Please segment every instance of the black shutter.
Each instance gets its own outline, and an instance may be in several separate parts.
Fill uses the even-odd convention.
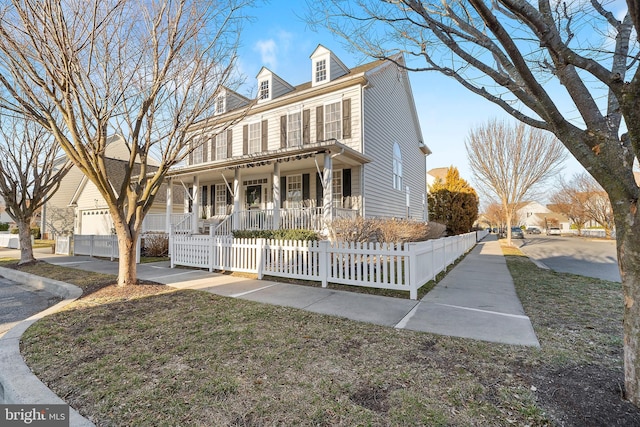
[[[308,174],[303,174],[302,177],[302,196],[303,206],[307,206],[309,204],[310,198],[310,175]]]
[[[286,148],[287,146],[287,115],[282,115],[280,121],[280,148]]]
[[[309,144],[310,142],[310,111],[309,109],[305,109],[304,111],[303,109],[303,144]]]
[[[233,198],[232,194],[227,185],[225,185],[226,197],[226,204],[229,205],[233,205]]]
[[[192,197],[193,193],[193,189],[194,188],[190,187],[188,189],[188,212],[192,212],[193,206],[193,201]]]
[[[208,161],[208,147],[209,143],[208,141],[204,141],[204,137],[203,139],[202,144],[202,161],[203,163]]]
[[[323,191],[322,178],[320,174],[316,172],[316,206],[319,207],[323,207]]]
[[[207,209],[208,199],[207,201],[208,191],[208,186],[204,185],[206,186],[202,186],[201,193],[202,194],[201,211],[205,213],[208,218],[209,215],[209,210]]]
[[[343,169],[343,208],[352,208],[351,197],[352,192],[351,183],[351,169]]]
[[[342,138],[351,138],[351,105],[350,98],[346,98],[348,99],[343,99],[342,104],[342,117],[343,115],[342,124]]]
[[[233,154],[232,155],[233,143],[233,131],[230,129],[228,129],[227,132],[227,158],[231,158]]]
[[[188,145],[189,149],[188,160],[189,165],[192,165],[193,163],[193,141],[194,140],[190,141]]]
[[[316,139],[318,142],[324,140],[324,129],[323,120],[324,110],[323,106],[318,106],[316,109]]]
[[[248,125],[244,125],[243,128],[243,155],[247,155],[248,153]]]
[[[282,176],[280,178],[280,190],[281,204],[281,208],[283,208],[286,200],[287,191],[286,184],[286,177]]]
[[[211,215],[213,216],[216,214],[215,209],[216,194],[215,193],[216,189],[216,185],[211,185],[210,187],[210,191],[211,209]]]
[[[210,146],[211,155],[211,159],[212,161],[216,161],[217,160],[216,155],[217,154],[216,145],[217,137],[212,137],[211,139],[210,137],[210,142],[211,148]]]

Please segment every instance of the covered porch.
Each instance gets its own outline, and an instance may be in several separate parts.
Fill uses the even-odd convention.
[[[362,214],[362,166],[369,161],[365,156],[335,141],[325,142],[281,149],[276,151],[236,157],[175,170],[168,177],[166,219],[150,218],[158,228],[163,221],[167,233],[173,225],[174,230],[195,234],[208,233],[213,227],[216,234],[230,234],[232,230],[276,229],[306,229],[321,231],[336,217],[355,217]],[[169,215],[173,210],[171,189],[182,186],[186,194],[183,216]]]

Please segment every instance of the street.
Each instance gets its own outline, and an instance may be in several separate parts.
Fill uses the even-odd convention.
[[[591,277],[620,282],[621,280],[618,268],[615,241],[592,238],[581,238],[575,237],[535,235],[526,234],[524,244],[520,249],[529,257],[544,264],[554,271],[571,273]]]
[[[45,291],[41,290],[34,290],[19,284],[0,276],[0,337],[19,322],[45,309],[59,301],[56,297]]]

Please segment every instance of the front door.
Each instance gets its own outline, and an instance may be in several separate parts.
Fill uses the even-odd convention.
[[[262,195],[262,185],[248,185],[245,192],[246,198],[247,209],[260,209],[262,201],[261,199]]]

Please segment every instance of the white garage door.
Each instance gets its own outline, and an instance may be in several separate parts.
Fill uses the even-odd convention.
[[[81,217],[80,234],[85,235],[107,235],[111,234],[112,226],[112,220],[108,209],[97,209],[95,210],[89,210],[81,211]]]

